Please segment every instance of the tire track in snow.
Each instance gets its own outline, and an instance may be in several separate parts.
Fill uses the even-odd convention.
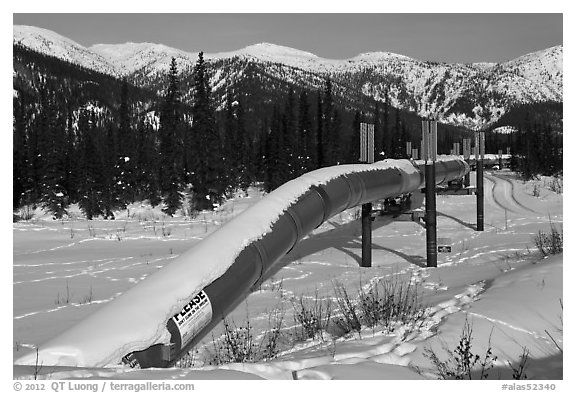
[[[505,177],[493,174],[488,176],[493,179],[497,179],[506,184],[509,185],[510,193],[510,198],[516,206],[525,211],[528,211],[532,213],[540,215],[542,213],[531,208],[520,202],[517,198],[515,194],[515,190],[516,188],[514,183],[509,179]]]
[[[499,197],[499,193],[496,189],[498,185],[502,185],[502,183],[495,180],[489,175],[485,175],[485,179],[489,181],[492,185],[490,195],[495,204],[501,208],[501,209],[515,213],[521,213],[521,211],[517,211],[510,202],[507,207],[504,202]],[[503,195],[506,196],[506,190],[504,186]],[[504,199],[504,201],[508,201],[508,199]]]

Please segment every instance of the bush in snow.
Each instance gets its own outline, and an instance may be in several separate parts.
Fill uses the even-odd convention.
[[[221,338],[213,340],[213,351],[209,352],[208,364],[215,365],[219,365],[229,363],[234,363],[255,362],[269,360],[275,358],[278,354],[284,315],[283,311],[277,310],[270,314],[269,323],[271,327],[259,337],[255,337],[253,328],[248,318],[243,325],[238,326],[232,321],[226,318],[223,321],[224,332]]]
[[[447,356],[447,360],[441,360],[435,352],[430,348],[424,349],[424,356],[431,360],[436,369],[439,379],[454,379],[458,380],[487,379],[489,375],[489,370],[492,369],[497,358],[492,352],[489,337],[488,348],[483,356],[476,354],[472,351],[473,329],[466,318],[461,334],[458,345],[455,349],[451,350],[444,344],[443,348]]]
[[[319,298],[318,290],[316,290],[314,298],[310,300],[301,295],[298,299],[293,299],[292,304],[294,311],[294,319],[296,323],[295,330],[295,340],[299,341],[303,340],[312,339],[318,336],[323,339],[323,331],[327,331],[332,313],[332,304],[330,299],[323,299]]]
[[[396,276],[391,279],[378,281],[368,289],[361,288],[359,299],[359,306],[361,313],[361,322],[370,328],[379,325],[385,327],[389,332],[393,331],[397,324],[405,325],[409,324],[413,325],[424,320],[425,313],[418,287],[410,281],[402,281]]]
[[[361,318],[360,311],[357,305],[357,303],[352,300],[343,284],[338,282],[333,282],[333,286],[336,298],[339,314],[334,317],[332,321],[335,326],[340,331],[333,332],[337,335],[344,335],[354,331],[361,332]]]
[[[545,256],[557,254],[563,252],[563,235],[552,223],[550,224],[551,228],[550,233],[546,233],[540,230],[537,235],[533,239],[536,246],[544,258]]]
[[[560,177],[553,177],[548,183],[548,188],[552,191],[558,194],[562,194],[563,190],[563,179]]]

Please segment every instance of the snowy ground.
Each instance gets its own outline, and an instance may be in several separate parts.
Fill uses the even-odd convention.
[[[281,268],[229,316],[238,326],[249,320],[256,336],[269,328],[271,312],[283,309],[286,336],[294,324],[291,312],[291,299],[301,296],[332,295],[334,282],[342,283],[350,294],[356,294],[359,288],[381,278],[395,277],[418,284],[424,295],[428,315],[421,327],[410,332],[400,328],[391,333],[368,328],[353,336],[302,342],[285,350],[274,361],[246,364],[232,364],[216,367],[203,364],[213,337],[206,337],[200,345],[193,361],[195,368],[162,370],[41,368],[39,378],[159,379],[434,379],[436,371],[424,353],[431,349],[442,358],[445,354],[443,347],[456,348],[465,320],[473,327],[473,352],[483,356],[489,346],[498,358],[489,378],[511,379],[511,364],[516,364],[525,347],[531,352],[526,375],[531,379],[562,379],[563,359],[558,346],[563,347],[562,288],[563,259],[561,254],[540,260],[532,239],[539,230],[549,232],[551,223],[562,230],[563,218],[562,195],[549,190],[549,179],[528,183],[520,182],[507,171],[485,173],[485,232],[475,232],[476,213],[474,196],[437,196],[439,242],[452,246],[452,252],[438,254],[438,269],[426,269],[425,230],[420,223],[379,218],[373,223],[373,268],[359,268],[361,229],[356,210],[350,210],[334,217],[301,242],[280,262]],[[37,213],[32,220],[13,224],[13,360],[17,359],[70,327],[172,260],[259,199],[260,192],[252,189],[248,196],[239,195],[225,204],[218,212],[202,214],[196,217],[166,217],[157,209],[136,205],[118,215],[115,221],[73,219],[56,222]],[[31,367],[14,366],[14,378],[29,378],[34,373]],[[223,332],[220,325],[214,330],[214,338]]]

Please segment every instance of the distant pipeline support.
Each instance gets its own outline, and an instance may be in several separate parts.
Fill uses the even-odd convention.
[[[245,247],[226,272],[193,297],[180,313],[171,318],[166,324],[171,336],[170,345],[158,344],[144,350],[130,353],[123,358],[124,363],[143,368],[156,367],[170,367],[194,346],[243,300],[252,289],[258,286],[269,277],[275,262],[290,251],[300,240],[331,217],[347,209],[379,199],[396,196],[412,192],[424,187],[424,162],[418,161],[412,163],[419,170],[410,174],[398,168],[389,168],[370,171],[349,173],[333,179],[324,184],[310,187],[297,201],[290,205],[273,225],[270,232]],[[436,184],[462,178],[470,169],[462,159],[453,158],[436,162]],[[187,318],[194,321],[187,326],[182,321]]]
[[[34,366],[38,361],[37,355],[44,366],[57,365],[84,367],[102,367],[115,364],[120,360],[133,367],[148,368],[164,368],[172,366],[204,337],[254,289],[271,276],[279,267],[274,264],[309,233],[331,217],[350,208],[380,199],[399,196],[425,187],[424,161],[386,160],[372,164],[344,165],[313,171],[280,187],[249,208],[251,212],[274,211],[265,217],[275,217],[254,227],[254,216],[242,213],[154,274],[139,283],[41,347],[39,353],[26,355],[14,363]],[[468,163],[456,156],[443,156],[435,163],[435,183],[439,184],[464,177],[469,171]],[[180,286],[192,277],[203,277],[193,289]],[[178,300],[160,293],[167,288],[177,288]],[[211,272],[217,262],[226,263],[213,276]],[[285,190],[291,190],[293,185],[298,190],[287,200]],[[234,244],[235,252],[231,254],[221,245]],[[139,332],[138,341],[134,341],[133,332]],[[246,227],[250,227],[251,236],[246,234]],[[159,337],[150,341],[147,337]],[[147,347],[149,342],[158,343]]]

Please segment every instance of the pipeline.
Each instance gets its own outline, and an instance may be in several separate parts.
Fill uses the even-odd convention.
[[[122,312],[106,310],[113,304],[106,305],[71,329],[45,344],[39,352],[44,365],[51,364],[96,367],[107,365],[113,357],[131,366],[143,368],[156,367],[163,368],[172,366],[207,334],[254,289],[267,279],[273,270],[274,263],[291,250],[301,239],[331,217],[347,209],[380,199],[413,192],[424,187],[424,161],[386,160],[374,164],[346,165],[314,171],[302,176],[307,179],[320,177],[328,173],[336,174],[323,181],[312,182],[302,193],[284,209],[264,234],[249,241],[233,259],[228,268],[214,280],[203,285],[202,289],[167,307],[163,312],[168,312],[163,329],[164,333],[159,332],[157,327],[130,325],[130,321],[136,319],[140,312],[157,313],[153,299],[140,298],[140,309],[132,307],[135,300],[145,295],[149,297],[151,285],[162,281],[165,287],[177,286],[177,279],[163,271],[175,264],[175,260],[113,301]],[[129,339],[129,329],[146,330],[146,334],[157,338],[161,336],[159,343],[147,347],[143,344],[120,347],[111,358],[86,360],[75,346],[83,340],[100,340],[104,343],[113,336],[117,342]],[[461,178],[470,170],[467,163],[456,156],[443,156],[435,164],[435,179],[437,184]],[[229,243],[231,234],[242,237],[242,214],[201,242],[212,246]],[[126,318],[114,323],[122,328],[119,334],[110,329],[97,338],[87,337],[93,326],[111,322],[112,318]],[[181,265],[199,258],[206,258],[206,254],[193,248],[178,258]],[[266,200],[279,198],[281,186],[249,209],[266,209]],[[16,364],[33,364],[37,359],[32,354],[16,360]],[[233,230],[222,230],[227,226],[232,226]],[[98,348],[97,343],[87,348]]]

